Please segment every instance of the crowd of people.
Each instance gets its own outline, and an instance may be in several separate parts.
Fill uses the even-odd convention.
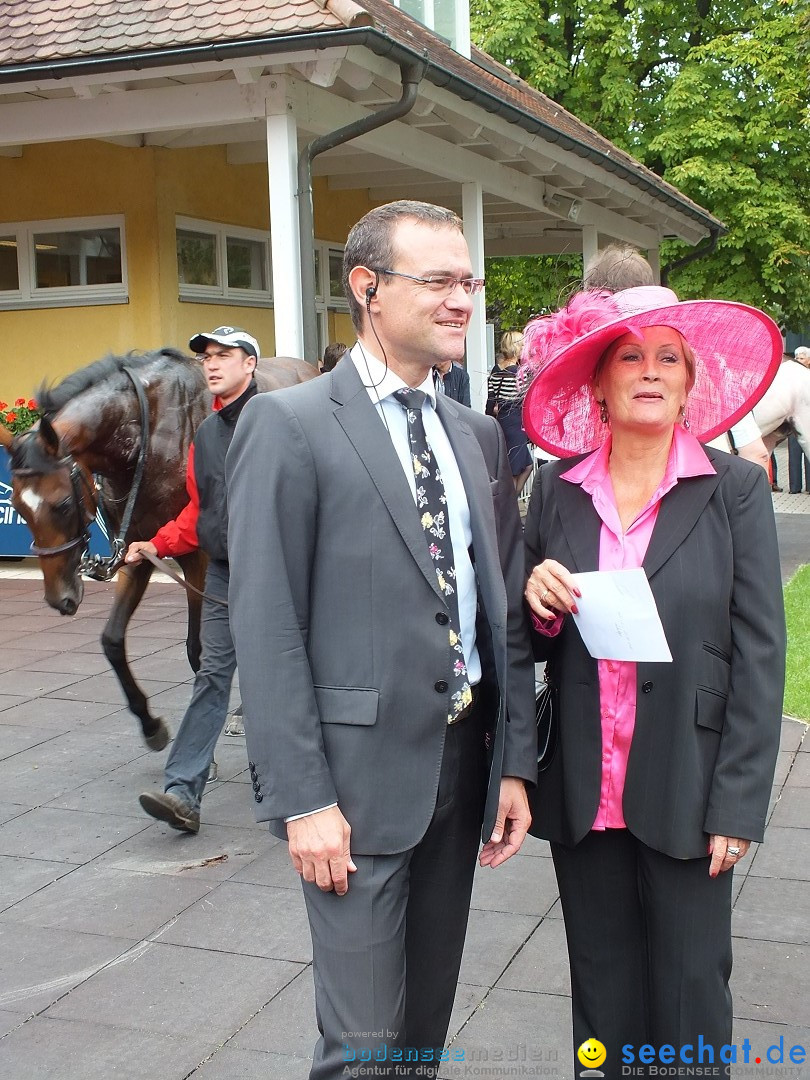
[[[405,200],[373,209],[351,229],[342,274],[357,342],[329,346],[320,378],[270,394],[256,394],[257,341],[239,328],[220,327],[189,342],[204,367],[215,410],[199,429],[188,467],[189,508],[151,540],[130,545],[128,560],[202,547],[210,557],[203,621],[203,657],[191,702],[167,763],[165,790],[140,796],[146,812],[187,833],[200,829],[200,803],[238,662],[255,815],[285,842],[302,885],[312,939],[318,1037],[310,1077],[337,1080],[350,1059],[356,1076],[435,1076],[442,1061],[464,943],[475,864],[496,869],[519,851],[528,832],[550,841],[564,915],[572,983],[573,1049],[594,1038],[606,1047],[601,1076],[620,1077],[622,1045],[729,1044],[732,872],[763,832],[779,740],[785,657],[784,613],[766,457],[748,436],[730,444],[725,433],[750,413],[782,359],[781,335],[767,315],[746,305],[678,300],[637,252],[612,248],[587,269],[582,287],[561,310],[506,335],[488,381],[487,416],[471,409],[464,339],[481,279],[475,277],[459,217],[439,206]],[[620,634],[589,650],[579,619],[614,618],[592,594],[592,577],[643,570],[670,658],[626,649]],[[554,752],[539,772],[534,678],[542,662],[553,691]],[[534,481],[524,527],[516,500],[533,468],[529,438],[548,460]]]

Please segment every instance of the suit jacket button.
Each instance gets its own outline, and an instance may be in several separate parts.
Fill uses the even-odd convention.
[[[255,763],[251,761],[249,761],[249,768],[251,772],[255,770]]]
[[[438,612],[435,617],[437,623],[441,625],[447,625],[449,622],[449,616],[444,612]]]
[[[645,681],[642,685],[642,693],[648,694],[652,691],[654,684],[652,681]]]
[[[259,803],[264,800],[263,799],[263,795],[260,791],[256,791],[254,795],[254,798],[257,803]]]
[[[443,680],[437,680],[434,685],[434,689],[439,693],[445,693],[448,688],[448,683]]]
[[[258,779],[254,780],[252,786],[254,791],[259,791],[261,786],[258,780],[256,780]]]

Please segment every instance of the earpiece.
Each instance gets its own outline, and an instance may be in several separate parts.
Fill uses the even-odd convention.
[[[366,290],[365,294],[367,307],[370,303],[372,298],[376,295],[377,291],[376,286],[369,286]]]

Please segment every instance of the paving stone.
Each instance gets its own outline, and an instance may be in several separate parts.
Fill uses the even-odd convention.
[[[90,701],[113,704],[118,707],[126,703],[124,693],[115,675],[109,671],[66,686],[49,694],[47,698]],[[150,700],[167,689],[168,684],[154,681],[138,680],[143,692]]]
[[[148,826],[144,823],[82,812],[40,807],[0,825],[0,854],[76,863],[85,861],[109,850]]]
[[[138,658],[131,663],[131,670],[138,680],[149,679],[174,684],[180,683],[189,684],[193,681],[194,674],[185,655],[179,660],[165,658],[162,652]]]
[[[790,772],[794,762],[798,755],[793,751],[780,751],[777,755],[776,767],[773,782],[774,785],[780,787],[784,785]]]
[[[94,934],[141,939],[154,933],[216,887],[214,882],[204,882],[199,878],[175,878],[159,883],[150,875],[91,864],[82,867],[6,909],[0,917],[0,924],[12,923],[80,932],[91,930]]]
[[[20,669],[0,674],[0,694],[10,693],[30,698],[43,696],[49,693],[80,682],[84,680],[87,676],[79,675]]]
[[[16,1013],[4,1010],[0,1010],[0,1040],[10,1032],[22,1025],[29,1017],[29,1013]],[[0,1068],[2,1068],[2,1049],[4,1044],[0,1041]],[[4,1074],[11,1077],[11,1071]]]
[[[76,869],[78,864],[0,855],[0,911],[7,908]]]
[[[59,930],[27,927],[9,923],[0,926],[0,1007],[14,1011],[28,1010],[33,1013],[44,1009],[132,947],[132,940]]]
[[[11,757],[23,751],[55,737],[57,732],[41,728],[33,728],[29,725],[9,725],[3,726],[0,736],[0,760]]]
[[[807,740],[806,736],[808,727],[807,723],[793,719],[785,718],[782,722],[782,729],[780,743],[780,750],[788,750],[793,751],[810,749],[807,745]]]
[[[49,653],[16,647],[20,639],[16,634],[8,639],[15,647],[9,647],[9,643],[2,640],[2,635],[0,635],[0,671],[5,672],[20,668],[27,668],[34,670],[33,665],[42,660],[52,659],[61,655],[59,652]]]
[[[12,1080],[107,1080],[115,1076],[126,1080],[180,1080],[191,1073],[199,1062],[204,1047],[211,1053],[216,1047],[214,1040],[201,1040],[181,1035],[175,1036],[130,1030],[83,1021],[57,1019],[45,1016],[33,1018],[0,1043],[0,1074]]]
[[[756,1078],[784,1080],[796,1080],[800,1077],[804,1080],[809,1076],[807,1065],[790,1064],[789,1050],[797,1046],[804,1048],[810,1059],[810,1026],[799,1026],[761,1022],[735,1018],[733,1033],[733,1040],[737,1048],[737,1063],[732,1065],[730,1074],[731,1080],[739,1080]],[[781,1050],[787,1064],[778,1064]],[[747,1048],[743,1045],[745,1040],[751,1045]],[[758,1056],[762,1064],[755,1063]],[[768,1051],[774,1061],[769,1060]]]
[[[734,940],[734,965],[731,982],[735,1017],[800,1025],[807,1024],[810,995],[810,946],[739,938]]]
[[[301,879],[292,864],[287,843],[271,836],[272,843],[268,850],[236,874],[231,880],[289,889],[301,894]]]
[[[203,825],[200,833],[195,836],[177,831],[162,823],[156,822],[99,858],[97,863],[138,872],[166,875],[181,874],[213,880],[223,880],[231,877],[265,850],[270,835],[260,831],[248,831],[227,826]]]
[[[451,1060],[440,1066],[439,1077],[447,1080],[476,1075],[498,1080],[509,1075],[508,1069],[522,1067],[535,1070],[524,1074],[569,1080],[573,1073],[572,1063],[570,1002],[567,998],[546,994],[533,994],[496,988],[489,993],[450,1046]]]
[[[5,694],[0,696],[0,714],[23,704],[28,700],[26,696],[18,695]]]
[[[810,945],[810,923],[807,916],[810,911],[810,882],[781,880],[776,888],[770,879],[748,877],[735,904],[732,919],[733,936]]]
[[[530,856],[551,858],[551,852],[549,842],[545,840],[528,835],[520,849],[520,856]]]
[[[71,652],[63,652],[47,657],[28,661],[17,666],[23,666],[30,671],[56,672],[70,674],[79,674],[87,677],[104,672],[109,670],[109,663],[103,655],[80,654]]]
[[[301,971],[301,965],[251,956],[211,953],[199,948],[185,948],[161,942],[141,943],[126,957],[126,961],[110,966],[85,982],[47,1011],[49,1016],[106,1023],[137,1030],[202,1038],[207,1042],[225,1040]]]
[[[493,986],[506,968],[517,950],[524,944],[539,923],[537,917],[508,913],[471,910],[459,981],[475,985]]]
[[[259,823],[255,822],[253,792],[249,787],[246,791],[245,785],[222,780],[222,777],[234,768],[230,751],[221,750],[218,743],[216,758],[220,772],[220,779],[217,783],[207,785],[203,801],[202,820],[206,823],[233,825],[245,828],[255,828],[264,832],[268,831],[267,822]],[[239,768],[245,763],[240,759]]]
[[[27,811],[28,807],[24,805],[9,802],[7,803],[0,803],[0,823],[10,820]]]
[[[241,882],[227,881],[183,912],[163,934],[161,940],[180,945],[192,945],[199,948],[306,963],[311,962],[312,953],[304,900],[300,892]]]
[[[229,1045],[239,1049],[268,1052],[299,1059],[311,1057],[318,1033],[315,1017],[315,1006],[313,980],[311,968],[307,966],[294,980],[289,983],[235,1034]]]
[[[782,791],[769,823],[776,826],[798,829],[805,829],[810,828],[810,787],[786,786]]]
[[[61,731],[68,731],[116,711],[113,707],[107,704],[60,700],[52,698],[42,698],[27,701],[0,714],[0,724],[30,724]]]
[[[810,829],[791,829],[773,825],[768,827],[766,841],[759,847],[748,874],[755,877],[784,878],[794,880],[810,880]]]
[[[560,919],[544,919],[523,947],[513,959],[497,984],[500,988],[569,996],[571,992],[567,948],[564,927]]]
[[[257,1080],[308,1080],[312,1063],[311,1058],[295,1058],[284,1055],[248,1050],[232,1049],[229,1043],[202,1065],[194,1074],[194,1080]]]
[[[68,633],[59,629],[44,629],[24,635],[21,639],[21,643],[24,648],[45,653],[61,652],[70,649],[75,649],[92,643],[100,646],[96,635]]]
[[[541,917],[552,907],[558,895],[558,889],[552,860],[527,857],[519,854],[495,869],[478,866],[476,870],[471,906],[477,909],[496,911],[505,911]]]
[[[810,787],[810,755],[796,753],[788,780],[788,786],[791,788],[801,787],[803,788]]]

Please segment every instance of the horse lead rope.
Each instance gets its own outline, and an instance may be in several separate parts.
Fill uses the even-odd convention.
[[[207,600],[228,608],[228,601],[209,595],[188,582],[177,573],[173,569],[166,561],[148,551],[140,551],[141,556],[150,562],[155,567],[164,573],[187,590],[194,593]]]

